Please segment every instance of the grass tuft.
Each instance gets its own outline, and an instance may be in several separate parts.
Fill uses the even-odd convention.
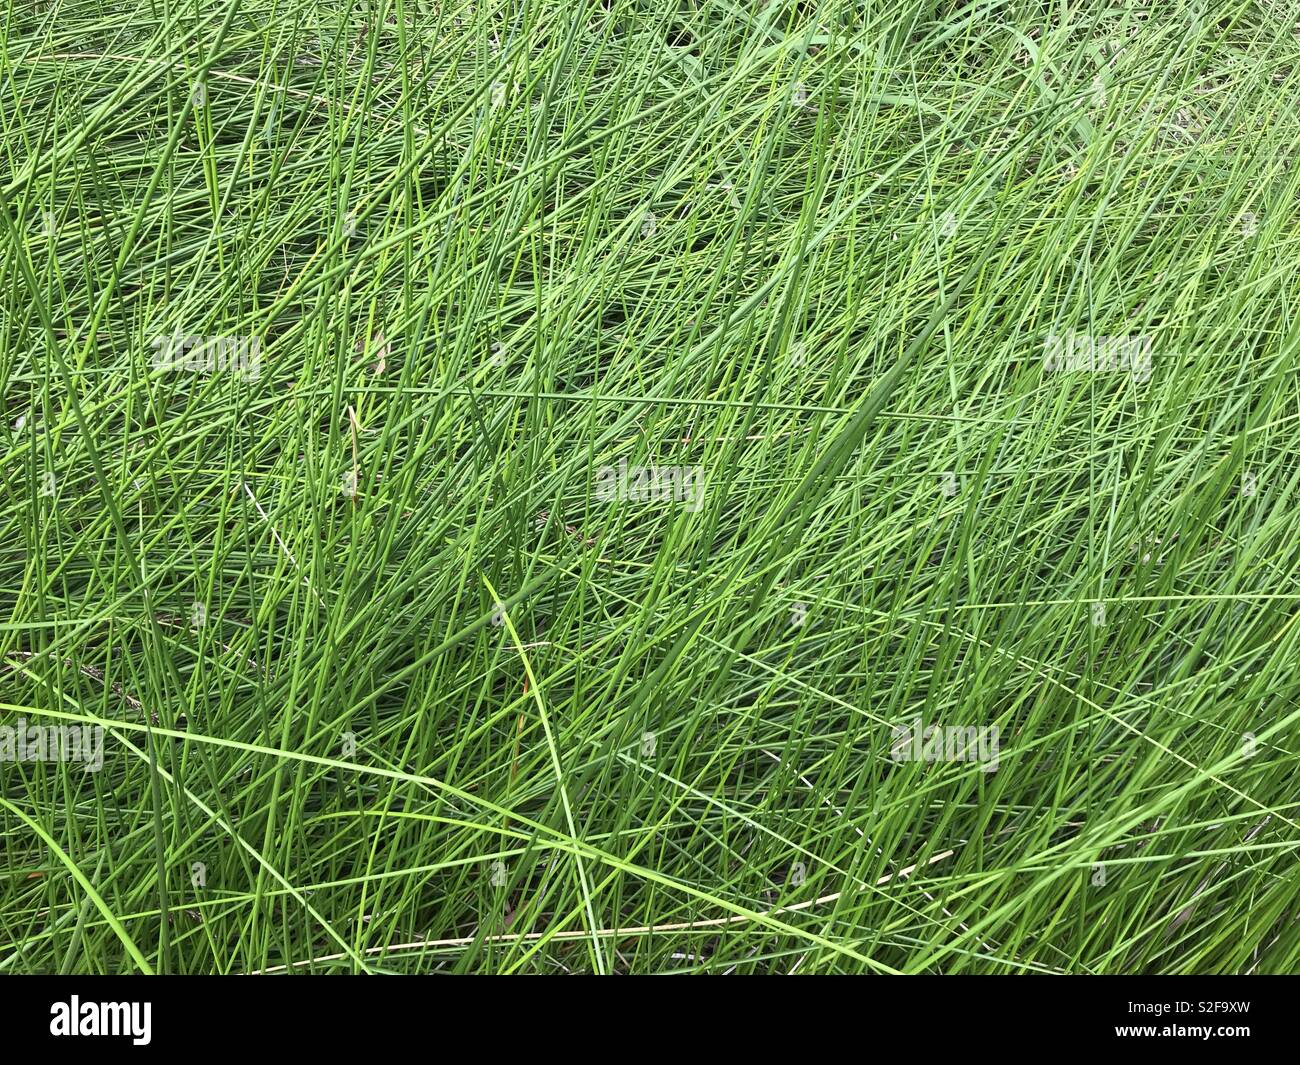
[[[1300,271],[1300,8],[1277,0],[1148,5],[944,0],[469,2],[261,0],[202,5],[66,0],[9,7],[0,45],[0,973],[1277,973],[1297,970],[1300,710]]]

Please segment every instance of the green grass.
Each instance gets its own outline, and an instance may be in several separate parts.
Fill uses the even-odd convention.
[[[1300,7],[1279,1],[1137,4],[582,0],[578,3],[21,0],[6,7],[0,72],[0,723],[101,724],[103,770],[66,762],[0,762],[0,972],[1283,973],[1299,962],[1300,540]],[[1000,730],[999,764],[892,759],[893,729],[918,718],[926,725]],[[1044,369],[1048,336],[1150,337],[1151,374]],[[154,340],[175,335],[258,339],[258,376],[153,366]],[[598,495],[601,466],[697,468],[702,504]]]

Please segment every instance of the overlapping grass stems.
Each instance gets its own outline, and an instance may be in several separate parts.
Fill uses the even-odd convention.
[[[1266,973],[1296,969],[1300,624],[1297,352],[1300,51],[1295,3],[764,2],[627,0],[569,3],[15,1],[6,6],[0,74],[0,398],[0,719],[103,724],[105,768],[38,762],[0,764],[0,972]],[[1072,333],[1152,337],[1151,377],[1043,370],[1044,337]],[[999,726],[1000,765],[890,760],[891,725]],[[698,514],[668,500],[594,499],[595,470],[618,463],[699,467],[707,483]],[[150,343],[171,334],[261,339],[261,376],[155,369]]]

